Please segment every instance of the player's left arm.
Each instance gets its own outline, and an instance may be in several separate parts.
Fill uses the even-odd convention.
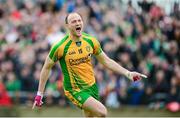
[[[131,80],[134,81],[140,80],[142,78],[147,78],[147,76],[143,74],[136,72],[132,72],[119,65],[119,64],[110,58],[102,51],[100,54],[96,55],[97,60],[104,66],[109,69],[116,73],[121,74],[125,76]]]

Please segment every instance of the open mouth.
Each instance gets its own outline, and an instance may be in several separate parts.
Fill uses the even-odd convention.
[[[81,30],[81,27],[77,27],[76,30],[78,32],[82,31]]]

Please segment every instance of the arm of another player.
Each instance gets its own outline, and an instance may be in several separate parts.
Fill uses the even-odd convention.
[[[119,65],[118,63],[111,59],[102,51],[99,55],[96,55],[96,57],[100,63],[104,65],[105,67],[113,71],[114,72],[119,73],[117,74],[121,74],[125,76],[131,80],[134,81],[140,80],[142,78],[147,78],[147,76],[143,74],[136,72],[131,72],[128,70]]]
[[[36,96],[35,99],[32,109],[36,108],[34,107],[36,106],[40,107],[41,106],[43,102],[42,101],[44,91],[46,83],[48,79],[49,75],[51,69],[55,63],[54,61],[49,58],[49,57],[48,55],[43,66],[42,70],[41,71],[39,83],[38,91]]]

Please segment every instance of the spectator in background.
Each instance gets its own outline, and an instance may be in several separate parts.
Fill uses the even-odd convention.
[[[175,68],[175,74],[171,79],[171,87],[169,92],[170,94],[170,100],[168,101],[173,101],[180,102],[180,91],[179,93],[180,87],[180,75],[179,71],[180,73],[180,69],[177,65]]]
[[[155,109],[158,109],[163,107],[168,100],[169,98],[168,99],[168,94],[167,94],[169,91],[169,87],[167,83],[167,82],[164,77],[165,75],[164,71],[160,70],[157,70],[157,72],[155,76],[155,80],[156,80],[153,87],[153,94],[154,92],[153,96],[152,100],[153,98],[153,103],[151,107]]]
[[[15,77],[17,76],[12,72],[11,72],[7,74],[7,78],[5,79],[7,79],[5,83],[6,88],[11,98],[12,97],[13,98],[13,102],[15,103],[19,103],[20,101],[19,102],[20,95],[19,97],[20,92],[19,94],[21,87],[21,81]]]
[[[147,0],[142,0],[144,1],[138,1],[138,4],[141,8],[143,12],[148,13],[149,13],[150,10],[152,5],[153,5],[153,2],[149,2],[149,0],[147,3]]]
[[[173,12],[172,10],[171,16],[175,17],[178,21],[180,18],[180,10],[179,3],[177,2],[175,2],[173,8]]]

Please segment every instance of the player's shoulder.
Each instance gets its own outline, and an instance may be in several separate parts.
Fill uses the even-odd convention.
[[[97,38],[87,33],[83,32],[82,34],[83,38],[85,38],[91,40],[95,40]]]

